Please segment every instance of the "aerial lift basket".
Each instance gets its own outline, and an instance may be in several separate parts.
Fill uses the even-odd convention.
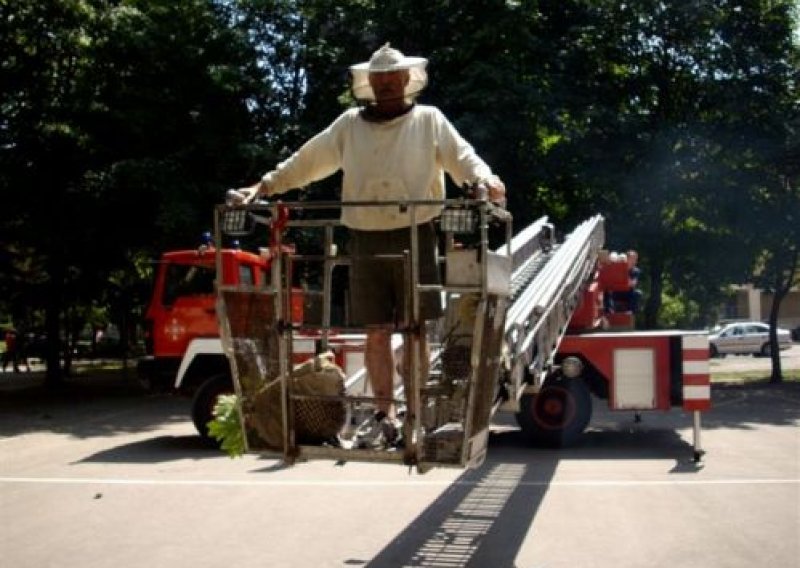
[[[309,202],[217,207],[215,218],[216,250],[221,250],[227,239],[236,238],[243,245],[258,247],[271,263],[266,285],[217,286],[217,307],[224,349],[230,363],[247,451],[280,454],[289,464],[299,459],[324,458],[346,461],[399,462],[416,466],[422,471],[435,466],[474,467],[485,458],[491,418],[502,398],[504,328],[512,267],[510,214],[483,200],[457,199],[445,201],[442,214],[434,221],[443,244],[440,251],[442,284],[420,284],[416,215],[419,208],[441,207],[442,201],[354,202]],[[338,294],[337,277],[346,273],[352,260],[335,240],[347,237],[336,216],[342,207],[391,207],[410,218],[409,250],[389,260],[401,264],[406,283],[406,323],[395,330],[394,339],[398,359],[407,361],[395,371],[396,386],[390,400],[402,424],[402,443],[388,444],[364,436],[373,424],[378,401],[371,390],[365,370],[341,369],[330,348],[364,341],[364,331],[349,325],[346,306],[357,299]],[[420,319],[420,295],[433,292],[442,298],[444,310],[441,319],[427,322]],[[321,244],[321,251],[300,252],[287,244],[295,233],[303,235],[299,240]],[[321,314],[301,313],[312,288],[322,297]],[[298,296],[298,274],[313,274],[317,281],[301,283],[308,297]],[[332,325],[333,312],[346,314]],[[339,310],[335,298],[343,298],[345,310]],[[218,273],[225,269],[218,254]],[[490,246],[490,241],[500,241],[494,250]]]

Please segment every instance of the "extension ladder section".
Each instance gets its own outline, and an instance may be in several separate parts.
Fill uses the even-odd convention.
[[[512,302],[508,309],[505,326],[505,337],[509,358],[512,363],[508,385],[509,408],[515,409],[516,402],[527,386],[541,386],[547,368],[552,362],[568,323],[578,305],[584,289],[592,279],[598,256],[604,241],[604,223],[602,216],[595,216],[583,222],[558,245],[552,237],[553,230],[543,217],[512,239],[512,251],[522,251],[516,256],[512,276]]]

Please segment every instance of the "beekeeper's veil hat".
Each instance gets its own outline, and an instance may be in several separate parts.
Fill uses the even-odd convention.
[[[352,88],[353,95],[358,101],[367,102],[375,102],[375,95],[369,81],[369,74],[402,70],[409,70],[409,80],[405,88],[404,94],[407,99],[412,99],[422,91],[427,84],[427,75],[426,68],[428,61],[421,57],[408,57],[398,50],[393,48],[387,43],[372,54],[368,61],[352,65],[350,69],[352,80]]]

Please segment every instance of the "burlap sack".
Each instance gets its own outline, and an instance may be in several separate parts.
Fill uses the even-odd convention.
[[[344,425],[346,417],[346,409],[343,401],[311,399],[294,400],[294,409],[296,441],[299,444],[318,444],[333,439]],[[331,352],[318,355],[294,367],[293,378],[293,394],[308,395],[343,396],[345,392],[344,388],[345,374],[334,362],[334,356]],[[250,421],[268,448],[279,450],[283,449],[283,421],[280,380],[275,380],[262,389],[255,397],[253,407],[254,411]]]

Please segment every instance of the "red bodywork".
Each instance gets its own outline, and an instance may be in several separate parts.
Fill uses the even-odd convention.
[[[568,335],[563,338],[559,348],[559,357],[577,356],[609,383],[609,408],[619,410],[627,409],[640,410],[666,410],[679,403],[686,410],[708,410],[710,406],[710,378],[708,361],[709,355],[707,337],[703,334],[694,334],[680,331],[589,333]],[[638,390],[636,402],[627,399],[630,386],[624,379],[629,378]]]
[[[579,305],[569,322],[569,331],[576,331],[597,329],[602,327],[614,329],[632,329],[634,325],[634,313],[630,301],[631,295],[635,294],[638,281],[637,253],[630,251],[625,255],[601,255],[593,280],[584,292]]]
[[[584,292],[582,299],[568,326],[568,332],[559,345],[558,360],[574,355],[591,367],[591,372],[603,378],[608,385],[609,406],[613,409],[666,410],[676,404],[682,404],[684,410],[709,410],[710,403],[709,349],[706,335],[682,331],[624,331],[604,332],[604,330],[632,330],[635,317],[633,310],[638,279],[637,254],[630,250],[626,255],[606,254],[601,255],[594,279]]]

